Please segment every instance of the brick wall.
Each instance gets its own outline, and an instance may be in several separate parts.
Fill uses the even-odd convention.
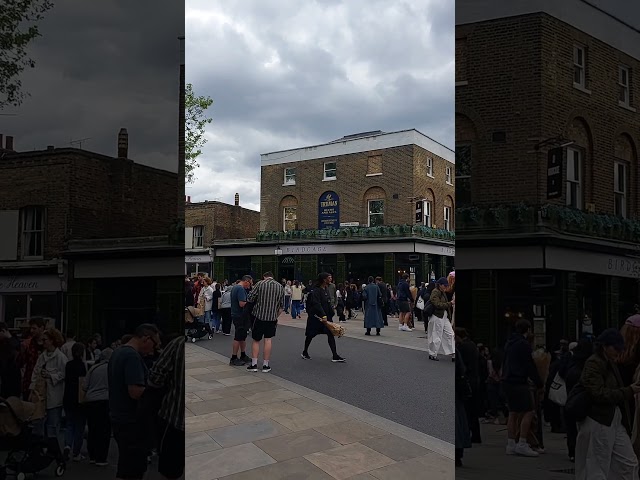
[[[216,240],[255,238],[259,230],[260,216],[259,212],[238,206],[226,204],[219,202],[204,202],[185,205],[185,227],[192,227],[200,225],[204,226],[204,245],[209,246]]]
[[[318,202],[321,195],[329,190],[337,193],[340,200],[340,222],[358,222],[362,225],[368,225],[368,199],[380,198],[383,191],[385,201],[384,224],[414,224],[415,206],[412,197],[425,197],[429,188],[435,193],[437,203],[442,204],[444,195],[454,196],[454,187],[444,183],[445,160],[436,156],[417,146],[409,145],[398,147],[284,164],[261,166],[261,206],[260,229],[264,231],[283,230],[283,206],[297,204],[297,223],[299,229],[318,229]],[[324,162],[336,162],[336,180],[324,181]],[[296,168],[296,185],[284,186],[284,168]],[[426,176],[426,156],[434,157],[434,179]],[[382,175],[368,176],[370,157],[373,164],[379,166],[381,157]],[[442,224],[443,212],[436,209],[438,227]]]
[[[175,202],[178,186],[177,174],[135,164],[130,160],[108,157],[80,150],[67,148],[33,152],[9,153],[0,161],[0,208],[7,210],[20,209],[33,204],[46,207],[45,226],[45,259],[59,257],[67,240],[167,235],[171,224],[175,222]]]
[[[468,85],[456,87],[456,137],[458,145],[472,144],[472,198],[475,205],[524,202],[535,204],[537,198],[546,203],[546,153],[550,147],[543,147],[538,155],[532,152],[536,142],[560,135],[576,142],[576,146],[587,154],[584,160],[583,205],[594,203],[597,212],[614,214],[613,178],[614,159],[622,157],[630,163],[629,194],[629,210],[632,217],[637,217],[640,205],[638,178],[637,150],[640,139],[640,114],[618,106],[618,64],[625,64],[631,68],[632,107],[640,108],[640,61],[630,57],[549,15],[540,13],[459,26],[455,29],[458,47],[456,62],[465,63],[465,69],[459,69],[457,81],[467,81]],[[592,93],[586,93],[573,87],[573,45],[577,42],[587,47],[587,87]],[[505,142],[493,138],[494,132],[506,132]],[[566,204],[564,196],[555,203]],[[566,179],[566,164],[563,170]]]

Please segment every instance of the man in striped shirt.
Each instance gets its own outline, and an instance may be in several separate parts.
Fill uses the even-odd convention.
[[[264,337],[263,360],[263,364],[262,371],[266,373],[272,370],[269,364],[272,346],[272,338],[276,333],[277,321],[279,316],[283,309],[284,287],[278,282],[274,280],[272,272],[266,272],[263,276],[263,280],[257,283],[251,291],[247,300],[248,302],[253,304],[252,312],[253,324],[251,331],[253,341],[252,346],[252,355],[251,364],[248,368],[249,371],[258,372],[258,359],[260,347],[260,342]]]

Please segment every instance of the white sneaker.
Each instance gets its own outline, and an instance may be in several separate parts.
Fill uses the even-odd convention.
[[[518,455],[529,457],[538,457],[539,453],[535,451],[526,443],[518,443],[515,448],[515,453]]]
[[[413,330],[412,329],[405,325],[402,325],[401,330],[401,331],[405,331],[409,332]]]
[[[509,455],[515,455],[516,453],[516,446],[515,442],[511,443],[508,443],[506,447],[506,454]]]

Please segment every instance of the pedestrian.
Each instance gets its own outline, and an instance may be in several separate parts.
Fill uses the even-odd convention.
[[[219,304],[219,314],[222,320],[222,333],[226,336],[230,336],[232,322],[231,313],[231,288],[227,287],[221,292],[221,296],[218,300]]]
[[[291,289],[292,290],[291,297],[291,314],[293,321],[297,318],[302,318],[300,317],[302,298],[303,300],[303,293],[304,287],[298,280],[294,280]]]
[[[434,312],[429,321],[427,335],[429,360],[438,361],[438,354],[441,352],[446,355],[455,355],[454,335],[452,326],[450,322],[451,315],[452,301],[448,301],[445,292],[448,282],[443,276],[436,283],[436,287],[432,292],[429,300],[434,308]]]
[[[399,325],[398,329],[401,331],[411,331],[412,329],[408,327],[409,318],[411,310],[410,305],[411,293],[409,284],[407,280],[410,278],[409,274],[404,273],[397,286],[397,301],[399,312]]]
[[[158,448],[158,471],[165,478],[171,480],[181,478],[184,472],[185,460],[184,450],[185,446],[185,392],[184,381],[185,359],[185,336],[178,336],[167,344],[149,373],[148,388],[164,392],[158,412],[158,431],[159,435]]]
[[[576,347],[572,351],[572,356],[565,377],[565,384],[566,392],[569,393],[579,381],[586,362],[593,352],[593,344],[590,338],[583,338],[578,342]],[[565,408],[564,413],[567,435],[567,445],[569,460],[575,463],[575,455],[577,435],[577,421]]]
[[[43,350],[43,343],[42,338],[45,328],[45,323],[43,317],[32,317],[29,321],[29,327],[30,335],[22,342],[17,360],[18,367],[22,370],[22,390],[23,400],[28,401],[31,393],[30,387],[32,378],[32,374],[39,357]]]
[[[270,359],[272,347],[272,339],[276,334],[277,324],[278,318],[283,309],[283,305],[284,289],[281,284],[274,280],[272,272],[266,272],[263,276],[263,280],[256,283],[248,297],[248,302],[254,305],[251,310],[252,323],[251,332],[253,341],[252,346],[252,354],[251,363],[247,369],[248,371],[257,372],[258,368],[258,359],[260,347],[260,343],[264,337],[263,356],[263,363],[262,372],[266,373],[271,371],[270,363]]]
[[[250,326],[248,317],[244,313],[244,309],[247,302],[247,291],[251,286],[253,280],[250,275],[244,275],[238,284],[233,287],[231,291],[231,316],[235,331],[232,347],[232,355],[229,364],[233,366],[242,366],[250,362],[249,358],[246,354],[246,340]],[[240,357],[237,356],[240,351]]]
[[[292,294],[292,282],[287,280],[284,286],[284,311],[287,315],[288,314],[291,306]]]
[[[222,325],[223,321],[222,317],[220,313],[220,300],[222,295],[220,283],[216,283],[214,289],[212,299],[212,305],[211,309],[214,327],[214,333],[219,334],[223,332]]]
[[[345,313],[344,315],[345,309],[345,305],[346,291],[343,283],[339,283],[337,287],[336,293],[337,301],[336,311],[338,315],[339,322],[346,322]]]
[[[368,285],[363,289],[364,307],[364,327],[366,330],[365,335],[370,336],[372,327],[376,329],[376,335],[380,337],[380,331],[384,326],[381,308],[383,300],[379,286],[375,282],[374,278],[371,275],[368,279]]]
[[[63,405],[66,418],[66,425],[64,438],[65,444],[63,453],[65,459],[73,458],[74,461],[81,461],[85,458],[81,455],[81,447],[83,446],[86,421],[86,413],[84,407],[79,401],[80,384],[82,379],[87,375],[86,366],[83,360],[85,349],[83,343],[77,342],[73,344],[71,351],[72,355],[72,360],[68,361],[65,368],[65,375]]]
[[[383,280],[379,275],[375,280],[377,285],[380,290],[381,298],[382,303],[380,308],[384,327],[385,326],[388,326],[388,317],[390,298],[389,294],[389,290],[386,284]]]
[[[114,438],[118,447],[118,461],[116,479],[136,480],[142,479],[147,469],[148,457],[147,438],[145,434],[145,425],[138,409],[140,400],[146,388],[148,376],[148,370],[144,361],[144,357],[151,355],[160,344],[159,332],[156,326],[151,324],[143,324],[138,326],[133,337],[114,351],[108,364],[109,411]]]
[[[307,303],[307,322],[305,332],[305,345],[301,356],[304,359],[310,360],[308,349],[313,339],[317,335],[322,334],[327,335],[328,342],[332,353],[332,362],[345,362],[344,358],[338,355],[335,338],[325,323],[331,322],[335,313],[331,305],[331,302],[327,290],[328,285],[331,283],[332,279],[329,273],[324,272],[319,274],[315,285],[308,294]]]
[[[87,447],[90,463],[100,466],[108,466],[107,460],[111,437],[111,425],[109,415],[108,363],[113,352],[112,348],[106,348],[101,353],[96,364],[87,373],[82,387],[85,392],[85,404],[88,428]]]
[[[470,387],[470,391],[471,395],[464,400],[464,407],[471,436],[471,443],[481,443],[481,437],[478,408],[480,405],[479,386],[479,353],[476,345],[469,337],[468,332],[463,328],[455,328],[455,337],[456,349],[458,356],[462,357],[462,361],[465,367],[466,377]]]
[[[622,480],[638,478],[638,462],[631,443],[631,416],[628,403],[634,395],[640,393],[640,384],[634,383],[625,387],[616,363],[625,346],[623,337],[617,329],[610,328],[604,331],[597,339],[594,352],[585,363],[579,382],[589,394],[591,403],[587,417],[578,423],[578,432],[576,444],[576,480]]]

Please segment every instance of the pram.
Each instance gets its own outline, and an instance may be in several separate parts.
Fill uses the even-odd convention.
[[[11,478],[18,480],[24,480],[27,474],[36,474],[48,468],[52,463],[56,462],[55,476],[60,477],[65,474],[66,464],[60,452],[59,445],[49,448],[45,439],[35,436],[32,431],[32,422],[43,420],[35,415],[35,404],[23,401],[16,397],[11,397],[7,399],[0,398],[0,449],[8,452],[5,462],[0,468],[0,480]],[[48,439],[52,442],[57,442],[57,439]]]
[[[213,338],[213,332],[210,327],[206,322],[199,322],[198,319],[197,310],[193,307],[185,307],[185,332],[186,340],[195,343],[197,340],[207,336],[209,340]]]

